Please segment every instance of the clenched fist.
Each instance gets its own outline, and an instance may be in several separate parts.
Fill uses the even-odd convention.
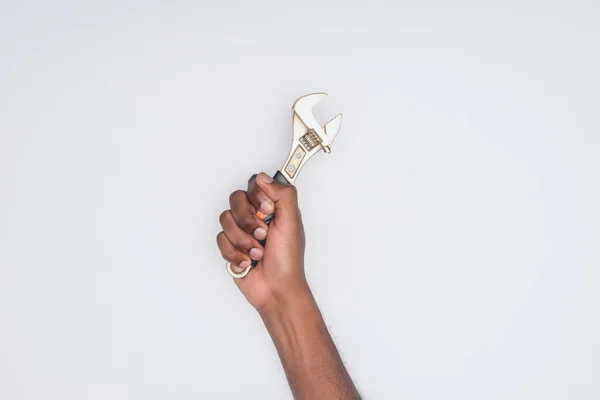
[[[251,305],[261,312],[266,311],[296,296],[309,292],[304,272],[304,260],[305,238],[295,187],[277,182],[264,172],[250,177],[246,191],[240,190],[233,192],[229,197],[230,209],[220,214],[220,221],[223,231],[217,235],[217,243],[224,259],[231,262],[234,272],[239,273],[249,266],[252,260],[259,260],[257,266],[243,279],[234,280]],[[266,215],[274,214],[274,218],[268,226],[256,215],[257,209]],[[266,247],[262,247],[258,241],[267,238]]]

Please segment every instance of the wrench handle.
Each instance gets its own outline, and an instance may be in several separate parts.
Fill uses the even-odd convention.
[[[260,211],[257,211],[256,215],[260,218],[268,225],[269,225],[274,216],[274,214],[266,215]],[[282,173],[278,170],[274,176],[273,177],[274,180],[279,182],[283,184],[289,184],[289,183]],[[266,244],[266,239],[262,240],[259,240],[260,245],[264,248]],[[258,264],[258,260],[252,260],[251,262],[251,266],[254,267]]]

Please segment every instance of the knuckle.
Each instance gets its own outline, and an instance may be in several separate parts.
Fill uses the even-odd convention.
[[[224,255],[225,259],[226,259],[232,262],[236,260],[237,256],[237,252],[235,249],[232,249],[225,251]]]
[[[287,185],[284,190],[287,195],[288,196],[292,199],[297,199],[298,194],[297,193],[297,188],[293,185]]]
[[[248,185],[249,186],[254,183],[255,179],[256,181],[257,174],[253,174],[249,179],[247,183]]]
[[[249,230],[253,228],[255,224],[255,219],[254,215],[252,215],[248,214],[243,217],[240,222],[240,227],[244,230]]]
[[[248,236],[244,235],[244,237],[240,238],[238,245],[239,248],[246,250],[248,250],[253,247],[253,242]]]
[[[222,212],[219,217],[219,222],[220,220],[221,225],[225,224],[225,223],[229,217],[230,218],[231,211],[230,210],[226,210]]]
[[[258,185],[253,185],[249,187],[248,194],[248,198],[250,202],[251,203],[255,205],[259,205],[260,203],[264,198],[265,197],[262,191]]]
[[[242,190],[236,190],[230,194],[229,199],[230,204],[232,204],[239,200],[241,197],[246,195],[246,192]]]

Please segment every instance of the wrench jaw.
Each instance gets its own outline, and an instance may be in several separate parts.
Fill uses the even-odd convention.
[[[338,133],[341,126],[342,118],[342,114],[340,113],[326,124],[323,128],[324,133],[328,136],[332,143]],[[325,153],[330,153],[331,149],[327,145],[324,149]]]
[[[293,138],[289,154],[280,172],[290,184],[293,184],[300,171],[304,165],[313,155],[322,150],[329,154],[330,146],[335,138],[341,126],[342,114],[339,114],[322,127],[315,118],[312,112],[312,108],[328,95],[325,93],[313,93],[300,98],[293,104],[292,111]]]

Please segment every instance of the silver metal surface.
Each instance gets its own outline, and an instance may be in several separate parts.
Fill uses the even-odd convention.
[[[329,154],[331,145],[340,129],[343,114],[339,114],[322,127],[314,116],[312,110],[314,106],[327,97],[327,93],[313,93],[301,97],[295,101],[292,107],[292,116],[293,136],[289,154],[281,170],[281,172],[291,185],[297,177],[304,164],[315,154],[321,150]],[[298,158],[298,145],[306,153]],[[291,164],[295,167],[291,170],[287,168]],[[298,160],[291,160],[295,156]]]

